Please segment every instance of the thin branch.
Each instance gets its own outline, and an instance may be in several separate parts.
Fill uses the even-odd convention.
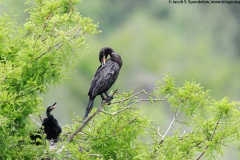
[[[94,118],[96,114],[98,114],[106,103],[107,103],[104,99],[100,106],[97,110],[97,111],[94,112],[91,116],[87,118],[79,128],[73,133],[72,132],[72,136],[71,134],[67,141],[68,142],[70,142],[76,135],[77,134],[88,124],[88,122]]]
[[[163,143],[166,136],[170,130],[173,126],[173,124],[176,120],[177,122],[177,117],[180,111],[180,110],[186,101],[188,100],[192,93],[187,97],[187,98],[183,100],[181,99],[180,98],[181,105],[178,109],[176,113],[175,114],[175,115],[168,128],[162,137],[161,141],[158,143],[161,144]],[[193,87],[192,90],[190,91],[193,91]]]
[[[33,115],[29,115],[29,116],[33,122],[37,125],[41,127],[41,124],[36,121],[32,116]]]
[[[179,108],[171,122],[168,128],[165,132],[163,136],[162,137],[161,135],[162,139],[159,144],[162,144],[166,136],[172,127],[174,122],[175,122],[180,111],[180,108]]]
[[[41,54],[36,58],[34,59],[37,60],[47,53],[48,52],[53,48],[57,46],[57,45],[61,43],[61,41],[56,43],[52,46],[49,46],[47,50],[48,51],[46,51]],[[61,44],[60,46],[62,46]]]
[[[209,141],[212,141],[213,137],[215,134],[221,118],[221,115],[220,117],[216,124],[214,128],[213,133],[212,133],[210,138]],[[197,159],[198,160],[204,155],[209,146],[210,145],[207,145],[204,150]]]
[[[112,114],[103,110],[101,110],[99,111],[105,114],[110,114],[110,115]]]
[[[39,115],[39,119],[40,117],[41,122],[43,122],[41,115]]]
[[[64,44],[65,43],[59,44],[63,41],[61,41],[56,43],[52,46],[49,46],[47,50],[48,51],[46,51],[42,53],[36,58],[34,59],[37,60],[47,53],[48,52],[54,48],[57,47],[55,50],[57,50],[63,46]],[[68,39],[70,41],[71,40],[80,32],[81,28],[77,28],[79,29]],[[74,28],[73,30],[68,32],[66,35],[67,36],[74,30],[75,30]],[[86,32],[83,32],[83,33],[78,36],[80,36],[84,34]]]
[[[222,143],[218,143],[221,144],[223,146],[238,152],[240,152],[240,150],[229,146]]]
[[[149,99],[151,98],[147,99],[140,99],[127,106],[124,108],[112,113],[107,112],[103,110],[101,110],[102,113],[107,114],[113,115],[113,116],[126,110],[130,108],[134,105],[140,102],[145,101],[164,101],[168,95],[167,96],[161,99]],[[143,93],[148,96],[151,94],[149,94],[144,90],[142,90],[132,95],[127,98],[117,101],[108,103],[110,104],[114,104],[123,102],[128,100],[139,95]]]
[[[165,98],[161,99],[140,99],[131,104],[124,108],[118,111],[111,113],[109,114],[114,115],[115,115],[124,111],[130,108],[134,105],[140,102],[145,101],[163,101],[164,99]]]
[[[146,95],[150,95],[144,90],[142,90],[130,96],[129,97],[119,101],[112,102],[109,104],[114,104],[123,102],[128,100],[134,97],[135,97],[140,94],[145,93]]]
[[[89,154],[89,156],[98,157],[102,157],[102,155],[98,154]]]
[[[73,133],[72,132],[72,136],[71,134],[67,141],[68,142],[70,142],[75,136],[77,134],[80,132],[81,132],[81,131],[89,122],[91,120],[100,112],[101,112],[101,110],[104,106],[105,104],[109,103],[108,101],[104,100],[103,100],[100,106],[97,110],[97,111],[94,112],[91,116],[87,118],[79,128]],[[112,95],[112,96],[116,93],[118,89],[114,91]]]
[[[160,132],[160,127],[158,127],[157,135],[158,134],[163,140],[163,136]]]

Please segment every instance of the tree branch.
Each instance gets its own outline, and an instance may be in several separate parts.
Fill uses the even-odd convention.
[[[67,141],[68,142],[69,142],[74,138],[76,134],[80,132],[89,122],[89,121],[93,119],[96,115],[97,114],[100,112],[101,112],[101,110],[107,102],[108,104],[109,102],[105,100],[103,100],[100,106],[91,116],[87,118],[79,128],[71,135],[70,136]],[[112,96],[116,93],[118,89],[114,91],[112,95]]]
[[[115,115],[124,111],[130,108],[134,105],[140,102],[145,101],[161,101],[166,100],[164,99],[168,96],[165,97],[161,99],[149,99],[151,98],[147,99],[140,99],[136,101],[124,108],[112,113],[107,112],[103,110],[100,111],[105,114]],[[131,99],[132,98],[133,98],[143,93],[148,96],[149,96],[151,95],[144,90],[142,90],[124,99],[117,101],[108,103],[110,104],[114,104],[124,102]]]
[[[74,138],[76,134],[80,132],[89,122],[89,121],[95,117],[95,115],[99,113],[103,107],[107,102],[108,101],[103,100],[103,101],[100,106],[97,110],[97,111],[94,112],[91,116],[87,118],[79,128],[73,133],[72,132],[72,136],[71,134],[67,141],[68,142],[69,142]]]
[[[34,59],[37,60],[47,53],[48,52],[54,48],[57,47],[55,50],[57,50],[63,46],[64,44],[65,43],[59,44],[63,41],[61,41],[56,43],[52,46],[49,46],[47,50],[39,55],[37,58]],[[76,32],[68,39],[70,41],[80,32],[81,28],[78,28]],[[73,31],[76,29],[72,29],[74,30],[68,32],[66,35],[67,36]],[[80,36],[84,34],[84,32],[80,35]]]
[[[216,124],[214,128],[213,133],[212,133],[210,138],[209,141],[212,141],[213,137],[215,134],[218,126],[221,118],[223,116],[220,116],[220,117]],[[197,159],[198,160],[204,155],[209,146],[210,145],[207,145],[204,150]]]
[[[123,102],[128,100],[134,97],[135,97],[140,94],[145,93],[146,95],[150,95],[144,90],[142,90],[130,96],[129,97],[119,101],[112,102],[109,104],[114,104]]]
[[[100,154],[89,154],[89,156],[98,157],[102,157],[102,155]]]
[[[39,119],[40,117],[41,122],[43,122],[41,115],[39,115]]]
[[[187,97],[185,98],[187,99],[183,99],[185,100],[180,99],[181,104],[178,109],[176,113],[175,114],[175,115],[168,128],[165,132],[163,136],[160,137],[162,138],[161,141],[158,143],[161,144],[163,143],[166,136],[172,127],[174,122],[177,120],[177,117],[180,111],[180,110],[186,101],[188,100],[192,93],[193,89],[192,87],[191,94]]]
[[[180,111],[180,107],[177,112],[176,112],[174,117],[171,122],[168,128],[165,132],[164,135],[161,136],[162,139],[161,140],[159,144],[162,144],[166,136],[170,130],[173,125],[174,121],[175,122]],[[159,134],[161,135],[160,132]]]
[[[107,114],[115,115],[124,111],[130,108],[134,105],[140,102],[145,101],[163,101],[165,98],[161,99],[140,99],[136,101],[124,108],[115,112],[111,113],[110,113],[103,111],[100,112]],[[119,101],[117,102],[119,103],[124,101],[125,100],[125,101],[129,99],[127,97],[126,99]],[[112,103],[110,104],[112,104],[116,103],[114,102]],[[136,96],[135,94],[134,96]]]
[[[32,116],[33,115],[29,115],[29,116],[33,122],[37,125],[41,127],[41,124],[36,121]]]

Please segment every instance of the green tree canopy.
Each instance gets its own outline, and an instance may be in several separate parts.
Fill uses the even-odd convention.
[[[36,0],[31,8],[27,10],[30,16],[24,25],[17,25],[13,15],[5,15],[0,17],[0,85],[0,159],[120,159],[197,159],[206,158],[213,159],[223,154],[223,148],[234,142],[238,142],[237,146],[239,149],[239,134],[240,130],[239,123],[240,113],[239,109],[240,105],[238,101],[230,102],[226,96],[218,102],[212,98],[209,91],[204,89],[201,85],[193,81],[186,81],[183,86],[177,87],[173,76],[167,75],[163,80],[158,82],[154,91],[149,93],[144,90],[137,92],[133,91],[121,92],[114,92],[114,100],[107,106],[104,100],[97,110],[93,110],[89,118],[84,121],[73,113],[72,118],[74,124],[64,126],[60,141],[56,147],[52,149],[47,142],[38,146],[32,144],[29,135],[36,127],[29,115],[38,113],[41,108],[42,100],[38,94],[46,92],[49,85],[55,85],[63,78],[63,70],[70,70],[79,58],[79,49],[87,46],[85,36],[98,33],[97,26],[91,19],[81,16],[74,6],[79,2],[75,0]],[[144,102],[149,106],[153,103],[162,108],[170,108],[173,114],[170,122],[165,127],[155,123],[148,117],[144,115],[138,104]]]
[[[0,157],[4,159],[9,157],[19,159],[24,159],[25,155],[32,154],[28,149],[25,150],[25,139],[28,132],[26,128],[29,121],[28,115],[38,111],[42,101],[38,94],[46,92],[48,85],[55,84],[61,80],[62,76],[62,70],[71,68],[73,63],[79,58],[79,49],[86,46],[85,35],[99,33],[96,29],[97,25],[93,24],[91,19],[83,17],[75,10],[74,6],[79,0],[49,0],[36,0],[32,8],[27,10],[30,16],[23,26],[17,24],[14,19],[14,15],[5,15],[0,17],[0,76],[1,74],[0,83],[0,114],[1,118],[0,133],[1,140],[0,145]]]

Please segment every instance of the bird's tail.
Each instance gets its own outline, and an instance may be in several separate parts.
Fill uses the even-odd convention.
[[[91,111],[93,106],[94,99],[89,98],[89,102],[86,109],[85,113],[84,118],[85,119]]]

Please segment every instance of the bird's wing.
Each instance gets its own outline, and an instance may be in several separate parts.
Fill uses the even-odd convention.
[[[45,126],[47,122],[47,118],[44,118],[42,122],[42,126]]]
[[[109,88],[113,85],[117,78],[119,73],[120,68],[118,64],[117,63],[110,60],[107,60],[104,66],[99,68],[95,74],[92,80],[88,95],[94,97],[98,95],[103,93],[104,92],[108,91]]]
[[[104,68],[102,67],[104,66],[100,65],[97,70],[92,79],[90,87],[88,94],[91,98],[92,97],[92,93],[95,85],[96,85],[98,77],[98,76],[100,73],[101,72],[100,69]]]
[[[54,130],[57,135],[61,133],[62,131],[61,127],[58,125],[58,121],[55,119],[54,118],[55,123],[54,121]]]

